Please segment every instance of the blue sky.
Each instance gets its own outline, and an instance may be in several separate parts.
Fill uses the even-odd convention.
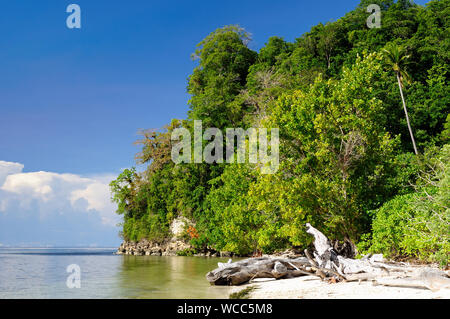
[[[169,1],[40,0],[2,1],[0,13],[0,169],[0,244],[11,245],[22,244],[83,245],[96,244],[101,246],[116,245],[119,241],[114,218],[107,214],[115,208],[106,202],[107,181],[124,168],[134,165],[134,154],[139,150],[134,144],[139,129],[162,127],[173,118],[184,118],[188,109],[186,88],[187,78],[196,64],[189,58],[196,46],[207,34],[224,25],[239,24],[252,34],[251,49],[258,50],[272,36],[280,36],[291,42],[318,23],[335,20],[356,7],[360,0],[264,1]],[[66,8],[71,2],[81,6],[82,29],[67,29],[66,24]]]

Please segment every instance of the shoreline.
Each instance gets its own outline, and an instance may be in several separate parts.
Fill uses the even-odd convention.
[[[254,279],[252,282],[233,287],[229,296],[241,299],[450,299],[450,287],[438,289],[433,291],[429,289],[416,287],[395,287],[378,285],[370,281],[361,281],[330,283],[323,281],[318,276],[302,276],[297,278],[282,279],[266,278]]]
[[[115,253],[117,255],[151,256],[183,256],[206,257],[221,257],[240,258],[244,256],[238,256],[230,252],[218,251],[211,249],[206,249],[203,251],[196,251],[191,245],[180,239],[173,238],[162,241],[151,241],[144,239],[138,242],[128,241],[124,241],[117,249]]]
[[[288,279],[257,278],[247,283],[237,286],[229,286],[228,298],[247,299],[450,299],[450,287],[434,291],[425,288],[413,287],[394,287],[378,285],[371,281],[361,281],[329,283],[316,276],[307,275]],[[210,250],[203,252],[187,255],[183,253],[192,249],[190,245],[181,240],[174,239],[161,242],[151,242],[146,240],[138,242],[123,242],[115,254],[122,255],[149,256],[181,256],[204,257],[215,257],[246,258],[243,256],[237,256],[227,252],[221,252]],[[297,254],[291,250],[286,251],[271,255],[264,255],[271,258],[282,257],[291,258]],[[438,268],[435,264],[413,262],[409,264],[418,270],[426,268]],[[450,278],[450,271],[446,270],[447,274]]]
[[[304,276],[295,278],[278,280],[272,279],[258,281],[234,287],[230,294],[237,293],[245,294],[240,298],[251,299],[450,299],[450,289],[441,289],[434,292],[428,289],[399,287],[389,287],[378,285],[374,285],[370,282],[343,282],[332,284],[321,281],[320,278],[311,276]],[[247,288],[252,287],[248,293],[242,290],[249,289]]]

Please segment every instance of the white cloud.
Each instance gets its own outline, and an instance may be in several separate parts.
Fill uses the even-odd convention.
[[[103,224],[114,226],[119,220],[118,216],[115,213],[115,206],[110,202],[109,181],[113,179],[113,175],[106,175],[89,177],[85,177],[73,174],[62,174],[42,171],[38,172],[22,172],[24,165],[17,163],[0,161],[0,211],[8,212],[10,207],[19,207],[19,210],[27,210],[37,212],[43,217],[51,217],[51,213],[63,214],[72,214],[81,212],[98,214]]]
[[[23,173],[11,174],[7,176],[1,189],[7,192],[14,193],[20,195],[24,195],[31,196],[36,198],[40,198],[44,201],[47,201],[49,196],[54,192],[51,186],[54,178],[58,178],[58,174],[51,173],[45,172],[33,172],[31,173]]]
[[[112,216],[110,213],[115,211],[115,207],[110,201],[110,192],[108,184],[97,180],[92,180],[93,182],[89,183],[86,187],[82,189],[78,189],[71,192],[70,200],[72,205],[78,200],[82,199],[86,200],[88,204],[87,209],[99,212],[103,223],[115,225],[118,221],[117,215],[113,214]]]
[[[2,185],[8,175],[22,172],[24,165],[17,163],[12,162],[0,161],[0,185]]]

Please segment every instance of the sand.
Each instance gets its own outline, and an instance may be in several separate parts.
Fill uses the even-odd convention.
[[[276,280],[270,279],[261,279],[249,284],[234,287],[231,292],[237,292],[249,286],[254,286],[256,289],[249,294],[249,298],[254,299],[450,299],[450,289],[442,289],[436,292],[427,289],[391,287],[373,285],[371,282],[343,282],[331,284],[322,281],[317,277],[309,276],[297,277],[298,278]]]

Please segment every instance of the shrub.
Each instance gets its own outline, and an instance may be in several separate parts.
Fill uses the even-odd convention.
[[[398,196],[387,202],[380,208],[374,212],[374,217],[371,236],[366,235],[358,246],[361,251],[373,253],[382,253],[389,257],[408,256],[427,261],[435,261],[444,266],[448,265],[450,248],[450,179],[449,175],[450,167],[450,145],[445,145],[438,156],[430,161],[428,172],[423,172],[420,176],[421,184],[414,193]]]

